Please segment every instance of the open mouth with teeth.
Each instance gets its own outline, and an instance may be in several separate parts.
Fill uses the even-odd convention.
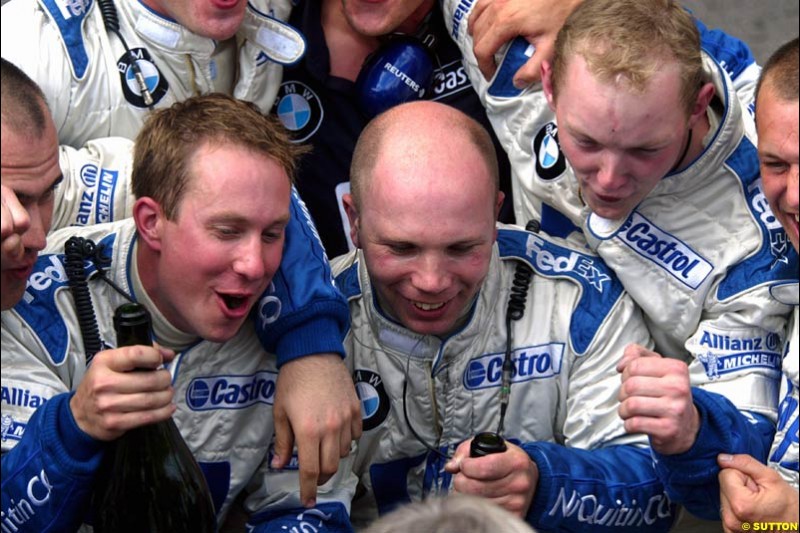
[[[432,304],[420,302],[414,302],[414,306],[418,309],[425,311],[434,311],[442,308],[445,304],[444,302],[434,303]]]

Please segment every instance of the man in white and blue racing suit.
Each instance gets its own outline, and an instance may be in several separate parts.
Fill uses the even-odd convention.
[[[42,88],[54,117],[60,143],[78,149],[95,139],[116,136],[133,139],[150,112],[198,94],[220,92],[253,102],[264,112],[269,113],[279,86],[283,65],[295,63],[305,52],[305,42],[300,33],[285,23],[293,4],[288,0],[242,0],[222,6],[210,1],[118,0],[15,0],[2,5],[2,56],[21,68]],[[331,448],[339,448],[339,455],[348,453],[347,441],[359,435],[356,397],[342,377],[346,374],[340,360],[344,351],[341,343],[347,315],[346,305],[333,284],[325,252],[299,198],[293,195],[293,216],[287,231],[284,259],[276,279],[274,294],[264,296],[280,304],[280,313],[265,332],[262,321],[257,323],[266,350],[277,354],[280,366],[292,362],[281,375],[277,408],[280,433],[294,435],[306,459],[301,468],[306,496],[311,497],[316,478],[330,474],[336,465]],[[101,189],[93,198],[83,197],[83,211],[73,223],[84,225],[120,218],[109,208],[109,199],[121,192],[112,185],[112,176],[98,167],[97,187]],[[282,438],[279,446],[284,462],[291,454],[291,438]],[[297,393],[306,386],[324,392],[323,399]],[[96,217],[88,220],[85,214],[89,202],[95,203]],[[340,430],[326,433],[326,428],[339,425]],[[290,390],[291,402],[282,401]]]
[[[768,461],[768,466],[746,455],[721,454],[717,460],[723,469],[719,475],[721,490],[721,514],[727,531],[741,531],[743,523],[768,522],[797,523],[800,511],[798,492],[799,465],[798,420],[799,335],[798,326],[800,320],[798,283],[794,282],[773,286],[772,295],[777,299],[791,305],[794,309],[783,352],[782,379],[777,430]],[[796,141],[800,133],[800,117],[798,113],[800,86],[800,40],[796,37],[779,48],[767,61],[760,77],[757,92],[756,122],[759,136],[758,144],[764,192],[776,218],[786,230],[788,238],[795,250],[800,249],[800,193],[798,186],[800,147]]]
[[[345,341],[362,405],[364,429],[354,466],[360,482],[350,513],[356,527],[404,503],[451,490],[480,494],[544,530],[602,531],[624,526],[631,531],[667,531],[676,513],[654,471],[644,435],[628,435],[617,414],[619,381],[615,366],[629,342],[653,346],[639,310],[598,256],[513,226],[495,226],[494,219],[502,201],[491,141],[479,125],[458,111],[439,103],[417,102],[392,109],[368,125],[357,146],[351,176],[352,194],[344,197],[358,249],[333,261],[338,284],[350,302],[352,328]],[[467,457],[471,440],[478,433],[497,430],[507,384],[511,386],[503,434],[508,451],[480,458]],[[523,308],[522,318],[506,326],[509,303]]]
[[[305,43],[300,33],[284,22],[289,16],[292,3],[288,0],[264,0],[241,2],[217,14],[203,1],[180,2],[185,8],[158,0],[75,1],[55,0],[12,0],[2,6],[2,41],[3,57],[20,67],[43,89],[54,117],[61,143],[79,147],[93,139],[114,136],[135,137],[150,111],[131,66],[135,57],[155,108],[167,107],[196,94],[222,92],[257,104],[265,113],[270,111],[281,80],[282,66],[298,61],[305,52]],[[129,48],[129,52],[117,35],[109,30],[101,12],[115,7],[120,32]],[[190,7],[198,14],[184,13]]]
[[[129,429],[172,416],[204,471],[221,525],[238,495],[247,494],[244,504],[255,532],[310,527],[334,531],[350,531],[347,511],[353,489],[347,461],[338,476],[321,488],[316,508],[304,509],[295,465],[283,471],[269,468],[274,456],[274,406],[278,373],[277,358],[264,349],[249,314],[272,283],[283,253],[284,229],[290,217],[291,176],[296,152],[275,119],[264,117],[254,106],[220,95],[209,94],[158,112],[141,134],[132,182],[139,197],[133,208],[134,218],[82,228],[68,228],[52,233],[31,274],[25,293],[16,308],[2,312],[3,406],[3,526],[25,531],[76,530],[87,516],[94,478],[106,444]],[[160,348],[130,347],[114,349],[113,309],[130,299],[143,303],[154,317],[153,334]],[[63,245],[72,235],[90,239],[97,251],[78,258],[78,270]],[[78,276],[88,278],[88,300],[82,300],[68,290]],[[87,353],[94,341],[86,317],[96,325],[98,353]],[[135,368],[157,368],[163,360],[169,368],[147,372],[127,372]],[[179,170],[181,161],[186,163],[186,178]],[[146,164],[166,170],[161,176]],[[194,255],[188,270],[185,259]]]
[[[717,475],[716,453],[735,450],[766,458],[776,417],[781,344],[789,308],[768,296],[771,284],[796,278],[797,254],[787,246],[786,234],[776,222],[762,192],[755,147],[755,132],[749,102],[758,70],[744,45],[718,32],[709,32],[673,3],[583,1],[561,31],[555,59],[545,63],[543,87],[516,90],[511,83],[514,70],[532,53],[526,41],[519,39],[510,44],[495,76],[487,82],[477,69],[467,28],[472,2],[455,0],[444,2],[449,26],[467,60],[467,70],[513,163],[517,217],[540,218],[543,230],[591,247],[609,266],[642,309],[655,342],[656,352],[689,363],[682,371],[693,387],[681,398],[692,422],[689,430],[672,420],[673,434],[687,439],[680,447],[699,463],[656,445],[657,468],[672,498],[702,517],[718,518],[718,490],[704,481]],[[623,67],[605,65],[607,78],[596,77],[591,65],[623,49],[631,63],[639,59],[646,72],[637,86]],[[622,85],[631,98],[618,106],[616,115],[602,116],[598,109],[611,106]],[[674,48],[688,54],[692,77],[675,64]],[[667,45],[657,46],[668,28],[678,28]],[[725,443],[707,437],[717,429],[729,437]],[[675,85],[678,78],[694,85],[683,93]],[[570,49],[563,48],[568,31],[575,35]],[[580,79],[568,70],[577,64],[582,70]],[[581,119],[589,116],[599,119],[591,127]],[[573,114],[583,100],[586,115]],[[652,360],[635,366],[671,364]],[[566,100],[567,92],[579,100]],[[593,15],[577,17],[593,9]]]

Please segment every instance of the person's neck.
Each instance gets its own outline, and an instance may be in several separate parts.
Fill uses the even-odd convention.
[[[146,297],[155,305],[157,305],[157,299],[152,296],[158,294],[158,274],[157,270],[158,260],[157,253],[142,242],[141,236],[138,236],[133,245],[134,247],[133,252],[135,256],[134,264],[135,268],[131,274],[134,279],[134,283],[138,282]]]
[[[153,320],[153,331],[156,341],[162,346],[179,352],[197,342],[199,338],[196,334],[188,333],[179,329],[170,322],[161,307],[161,300],[159,296],[158,273],[157,268],[159,256],[138,238],[134,244],[135,259],[133,272],[130,273],[133,287],[138,301],[150,310]]]
[[[692,128],[690,143],[683,158],[677,163],[675,171],[679,172],[685,169],[702,154],[705,148],[704,140],[710,129],[710,123],[707,110]]]
[[[141,3],[152,11],[160,15],[164,16],[168,16],[167,13],[162,4],[162,0],[139,0]]]

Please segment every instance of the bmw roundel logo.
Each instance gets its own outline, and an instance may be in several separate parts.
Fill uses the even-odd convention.
[[[376,373],[369,370],[358,369],[354,375],[354,379],[356,387],[356,391],[361,403],[363,431],[367,431],[377,427],[386,420],[390,406],[390,401],[383,385],[382,378]]]
[[[371,385],[362,382],[358,384],[357,388],[362,408],[362,418],[370,418],[376,414],[380,405],[380,397],[376,389]]]
[[[537,134],[533,142],[533,150],[536,166],[536,173],[539,178],[545,180],[551,180],[559,177],[566,171],[566,160],[558,141],[558,130],[557,126],[554,122],[550,122],[541,128]]]
[[[306,127],[310,121],[311,117],[311,107],[305,99],[296,94],[287,94],[279,102],[277,111],[280,118],[285,127],[291,131],[299,131]]]
[[[323,121],[324,113],[321,102],[318,96],[310,87],[299,81],[287,81],[282,84],[277,95],[273,110],[284,126],[291,134],[294,142],[304,142],[316,133]]]
[[[209,400],[210,396],[210,390],[208,385],[206,382],[199,380],[193,380],[188,389],[186,395],[187,402],[191,408],[196,409],[203,407]]]
[[[124,53],[117,62],[117,66],[121,79],[123,93],[127,101],[134,106],[143,108],[147,107],[138,83],[136,80],[134,68],[132,68],[133,60],[131,56],[135,57],[135,62],[144,77],[145,84],[153,99],[154,104],[159,102],[167,92],[169,88],[168,82],[161,73],[145,48],[134,48],[128,53]]]
[[[554,137],[546,135],[543,140],[540,152],[538,157],[539,163],[543,169],[550,169],[557,163],[560,153],[558,144]]]
[[[145,85],[151,93],[157,89],[160,77],[159,73],[154,64],[148,61],[138,60],[136,62],[142,74],[145,81]],[[125,77],[129,88],[132,92],[141,96],[141,91],[135,77],[134,70],[130,65],[126,70]]]

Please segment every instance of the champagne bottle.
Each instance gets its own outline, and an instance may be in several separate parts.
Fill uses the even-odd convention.
[[[97,477],[93,499],[95,533],[212,533],[217,529],[214,508],[204,475],[173,421],[170,417],[164,421],[130,430],[108,446]],[[150,313],[140,304],[124,304],[116,309],[114,323],[119,347],[134,345],[152,345]]]

